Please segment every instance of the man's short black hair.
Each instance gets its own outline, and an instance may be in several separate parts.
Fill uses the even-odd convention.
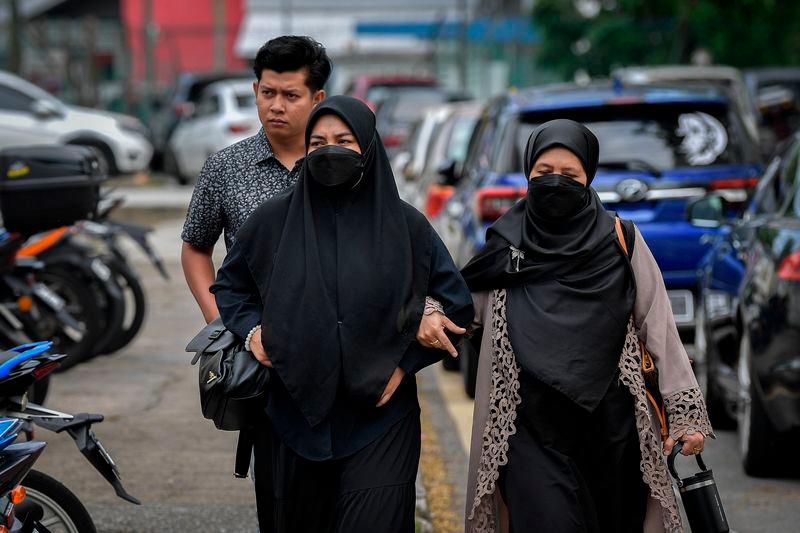
[[[261,47],[256,55],[253,68],[256,78],[260,80],[262,71],[266,69],[275,71],[279,73],[297,71],[304,69],[307,71],[306,84],[313,93],[323,88],[331,73],[331,62],[324,47],[318,41],[306,36],[282,36],[270,40]]]

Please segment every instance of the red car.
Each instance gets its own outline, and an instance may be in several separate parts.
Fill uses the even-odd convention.
[[[432,77],[409,75],[375,75],[365,74],[354,77],[345,93],[361,100],[368,104],[375,112],[382,102],[398,89],[413,87],[435,87],[439,84]]]

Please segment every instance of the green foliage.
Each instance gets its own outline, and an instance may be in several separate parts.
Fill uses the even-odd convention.
[[[615,66],[646,64],[689,63],[693,51],[707,49],[715,63],[744,67],[775,65],[800,65],[800,2],[793,0],[596,0],[602,7],[597,15],[587,18],[575,8],[581,0],[537,0],[533,11],[534,23],[540,34],[538,57],[539,66],[569,79],[577,69],[583,69],[593,76],[605,76]]]

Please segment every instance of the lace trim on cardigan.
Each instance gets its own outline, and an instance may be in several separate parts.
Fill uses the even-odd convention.
[[[645,384],[641,369],[642,359],[639,340],[632,318],[629,322],[624,348],[619,363],[621,383],[628,387],[634,399],[636,423],[639,436],[641,457],[640,466],[644,482],[648,485],[651,497],[655,498],[662,508],[663,524],[667,532],[682,532],[683,528],[671,481],[662,451],[661,441],[653,426],[653,419],[647,402]]]
[[[497,512],[494,494],[499,476],[499,467],[507,463],[508,438],[516,432],[515,422],[517,406],[522,402],[519,393],[519,368],[510,344],[507,332],[506,311],[506,290],[495,290],[492,312],[492,345],[491,376],[492,384],[489,395],[489,412],[483,434],[481,455],[477,473],[475,496],[468,519],[474,522],[473,531],[480,533],[491,533],[495,532]]]
[[[715,437],[709,420],[703,395],[699,388],[694,387],[688,389],[680,390],[664,397],[664,402],[669,421],[669,432],[671,437],[676,440],[687,433],[700,432],[707,437]]]
[[[424,310],[423,314],[427,316],[434,312],[438,312],[444,314],[444,309],[442,304],[437,300],[429,296],[425,300]]]

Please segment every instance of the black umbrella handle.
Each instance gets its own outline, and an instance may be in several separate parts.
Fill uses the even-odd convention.
[[[683,482],[679,476],[675,467],[675,460],[683,447],[683,443],[680,442],[675,444],[668,458],[668,468],[670,473],[677,483],[679,487],[683,487]],[[700,469],[705,472],[708,468],[704,462],[700,453],[695,455],[696,461]]]

